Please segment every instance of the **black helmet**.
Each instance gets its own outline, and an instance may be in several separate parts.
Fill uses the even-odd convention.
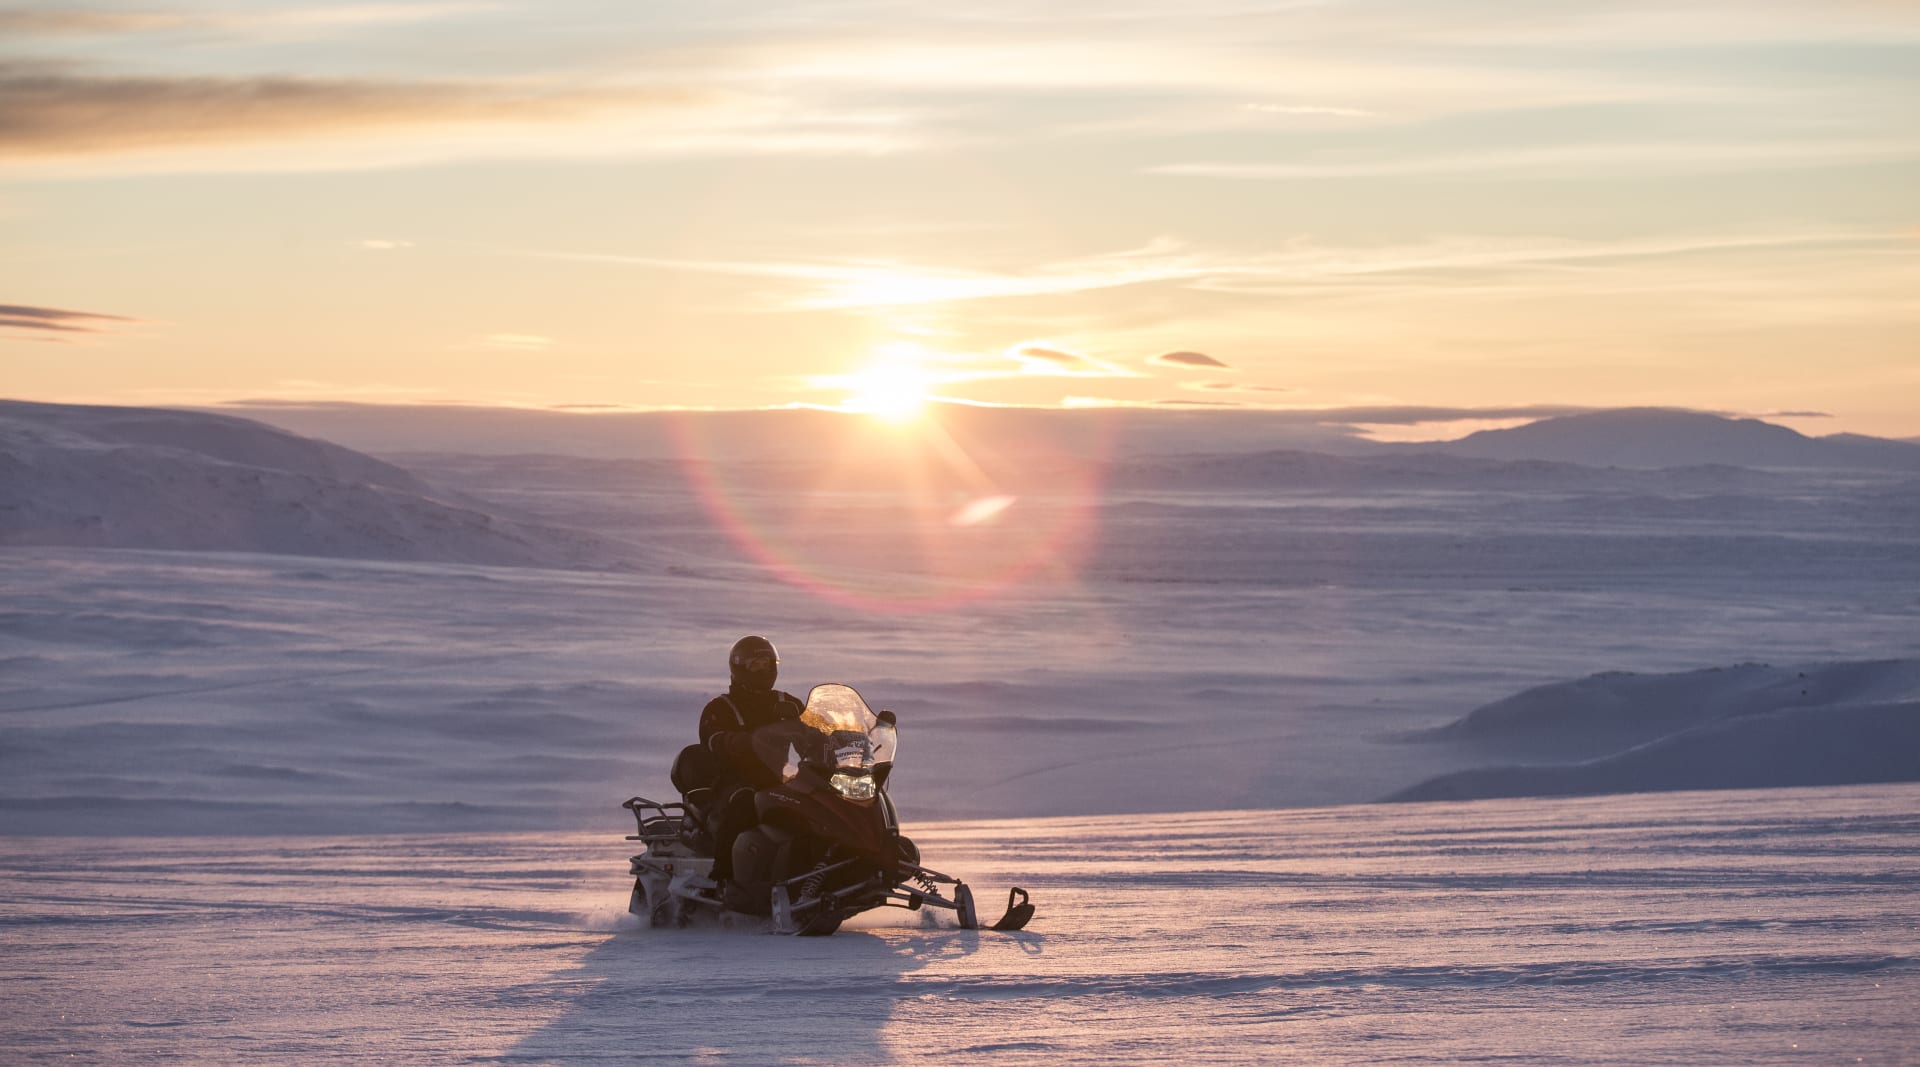
[[[764,637],[748,636],[740,639],[732,647],[729,654],[729,666],[732,685],[745,690],[765,692],[772,690],[777,678],[779,658],[774,645]]]

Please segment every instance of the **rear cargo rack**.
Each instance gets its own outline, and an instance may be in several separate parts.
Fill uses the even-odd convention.
[[[626,840],[662,844],[679,840],[686,818],[686,804],[679,802],[659,802],[636,796],[625,801],[622,806],[633,813],[637,822],[637,834],[627,835]]]

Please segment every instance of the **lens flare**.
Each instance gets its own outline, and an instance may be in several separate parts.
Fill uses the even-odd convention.
[[[875,613],[933,613],[1055,582],[1074,582],[1087,553],[1097,540],[1096,521],[1112,430],[1095,412],[1062,425],[999,417],[992,410],[932,404],[922,417],[898,425],[839,411],[799,409],[761,414],[774,420],[763,433],[780,444],[778,461],[742,458],[739,422],[689,417],[672,423],[684,476],[716,527],[763,572],[833,603]]]

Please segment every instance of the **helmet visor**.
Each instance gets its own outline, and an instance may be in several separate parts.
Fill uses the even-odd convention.
[[[770,654],[762,653],[753,653],[734,659],[734,668],[744,673],[755,674],[762,674],[773,670],[777,665],[778,661],[776,657]]]

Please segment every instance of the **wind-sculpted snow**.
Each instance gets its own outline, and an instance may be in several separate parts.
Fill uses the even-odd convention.
[[[254,552],[324,557],[477,563],[544,567],[607,566],[640,559],[641,550],[578,531],[503,518],[468,500],[434,491],[403,469],[325,442],[309,440],[247,420],[185,412],[0,402],[0,544]]]
[[[1664,675],[1600,674],[1575,682],[1539,687],[1479,709],[1451,725],[1416,736],[1434,741],[1457,739],[1488,753],[1531,756],[1529,764],[1477,768],[1444,774],[1394,794],[1394,800],[1424,800],[1717,788],[1748,788],[1920,780],[1920,659],[1778,667],[1756,664]]]
[[[1048,1064],[1193,1063],[1904,1063],[1920,1043],[1920,851],[1920,786],[1361,807],[907,825],[930,860],[969,879],[990,909],[1017,883],[1040,905],[1034,924],[1020,934],[957,931],[946,918],[890,910],[856,920],[830,939],[778,938],[753,921],[681,930],[640,930],[624,914],[626,841],[612,805],[604,833],[559,835],[427,834],[356,838],[0,839],[0,1063],[492,1062],[566,1065],[613,1062]]]

